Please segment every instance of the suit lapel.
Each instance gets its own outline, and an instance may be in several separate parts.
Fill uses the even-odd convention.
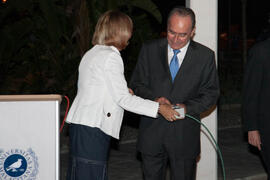
[[[189,65],[192,59],[192,53],[194,49],[194,42],[192,41],[191,40],[186,53],[182,63],[176,75],[174,82],[178,80],[181,76],[181,75],[183,72],[186,66],[188,66],[188,63]]]
[[[162,65],[164,69],[164,71],[172,83],[172,80],[169,67],[168,62],[168,44],[167,39],[163,41],[162,42],[160,45],[160,58]]]

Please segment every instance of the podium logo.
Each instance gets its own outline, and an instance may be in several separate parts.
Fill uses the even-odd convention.
[[[12,149],[6,152],[0,149],[0,180],[5,179],[20,180],[24,180],[28,179],[35,180],[38,173],[38,160],[35,154],[30,147],[27,151],[26,151],[19,149]]]

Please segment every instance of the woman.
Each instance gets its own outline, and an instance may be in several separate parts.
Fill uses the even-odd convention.
[[[171,121],[176,119],[175,116],[179,114],[173,110],[170,105],[160,104],[149,100],[145,100],[130,93],[124,76],[124,68],[122,59],[119,52],[127,46],[132,33],[133,24],[130,18],[126,15],[118,11],[108,11],[100,17],[96,26],[92,42],[94,47],[87,52],[82,59],[79,68],[78,91],[70,110],[66,121],[70,124],[70,147],[71,159],[70,168],[68,174],[68,179],[77,180],[85,179],[94,180],[102,180],[107,179],[106,171],[109,147],[111,137],[118,138],[123,116],[124,109],[135,113],[152,117],[156,117],[158,112]]]

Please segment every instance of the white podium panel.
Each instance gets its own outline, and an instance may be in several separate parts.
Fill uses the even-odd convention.
[[[61,95],[17,95],[15,96],[0,96],[0,174],[0,180],[46,180],[59,180],[59,118]]]

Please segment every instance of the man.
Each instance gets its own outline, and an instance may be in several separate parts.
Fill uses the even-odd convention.
[[[270,172],[270,131],[269,133],[270,125],[270,112],[269,108],[270,96],[270,38],[267,39],[253,46],[249,51],[248,60],[245,71],[243,93],[243,102],[242,106],[243,120],[245,130],[248,131],[248,143],[258,148],[261,152],[263,159],[265,163],[268,176],[268,180],[270,180],[269,174]]]
[[[201,113],[207,110],[215,104],[218,98],[219,94],[218,76],[217,75],[214,52],[208,48],[198,43],[191,40],[195,32],[195,14],[191,9],[183,7],[177,7],[172,10],[169,15],[167,25],[167,38],[157,40],[144,44],[140,52],[139,58],[131,79],[130,86],[134,91],[138,95],[145,98],[155,100],[161,103],[166,103],[177,104],[184,109],[186,113],[199,119]],[[157,119],[150,118],[142,116],[141,120],[138,141],[138,149],[141,153],[142,157],[142,166],[145,180],[160,180],[165,179],[165,173],[168,160],[170,162],[171,174],[172,180],[194,180],[196,169],[196,158],[200,152],[200,125],[196,122],[186,117],[186,118],[169,123],[161,116]]]

